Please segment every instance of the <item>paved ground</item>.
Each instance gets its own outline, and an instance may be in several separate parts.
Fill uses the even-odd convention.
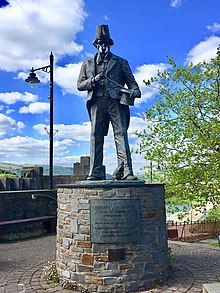
[[[74,292],[72,291],[64,290],[60,287],[52,284],[48,285],[45,280],[41,280],[42,269],[47,262],[55,259],[55,236],[48,236],[35,239],[5,244],[0,244],[0,293],[17,293],[17,283],[24,283],[26,288],[26,293],[43,293]],[[145,293],[149,292],[178,293],[197,293],[202,292],[202,284],[218,282],[220,279],[220,247],[211,247],[207,240],[199,244],[192,244],[172,241],[168,243],[172,249],[175,260],[175,267],[168,280],[166,285],[161,288],[147,291]]]

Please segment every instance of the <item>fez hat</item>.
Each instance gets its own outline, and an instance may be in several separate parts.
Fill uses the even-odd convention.
[[[96,37],[93,43],[94,46],[97,46],[99,44],[99,40],[108,42],[109,46],[112,46],[114,43],[112,39],[111,40],[110,35],[108,25],[97,25],[96,28]]]

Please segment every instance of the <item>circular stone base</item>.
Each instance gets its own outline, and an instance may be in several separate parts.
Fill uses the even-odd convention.
[[[74,184],[62,184],[58,185],[58,187],[63,188],[67,187],[68,188],[84,188],[82,187],[88,188],[92,188],[99,187],[97,188],[104,187],[136,187],[145,186],[145,182],[141,180],[90,180],[86,180],[84,181],[79,181]]]
[[[168,274],[168,256],[165,217],[164,186],[160,184],[145,184],[140,181],[120,181],[104,180],[102,181],[83,181],[73,185],[60,185],[58,189],[58,215],[57,238],[57,267],[60,277],[75,281],[84,288],[92,292],[126,292],[146,290],[164,282]]]

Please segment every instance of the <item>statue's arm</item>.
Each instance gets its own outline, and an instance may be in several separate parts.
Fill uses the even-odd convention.
[[[136,97],[140,97],[141,95],[141,93],[138,85],[131,70],[130,66],[127,60],[124,59],[122,64],[122,68],[124,77],[125,84],[127,85],[129,89],[137,91]]]
[[[77,88],[79,91],[92,90],[94,88],[95,84],[94,78],[92,74],[89,74],[89,71],[87,67],[88,66],[86,62],[85,61],[82,65],[79,76],[77,83]]]

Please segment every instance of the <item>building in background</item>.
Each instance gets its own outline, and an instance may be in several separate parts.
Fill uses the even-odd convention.
[[[43,175],[43,167],[38,167],[34,166],[34,167],[29,166],[27,167],[23,167],[20,178],[10,178],[4,177],[0,178],[0,191],[9,190],[7,191],[13,190],[11,191],[22,190],[30,190],[49,189],[49,176]],[[53,176],[55,190],[57,185],[62,184],[73,184],[79,181],[86,180],[89,174],[90,158],[89,156],[80,156],[80,162],[74,163],[73,175],[57,175]]]

